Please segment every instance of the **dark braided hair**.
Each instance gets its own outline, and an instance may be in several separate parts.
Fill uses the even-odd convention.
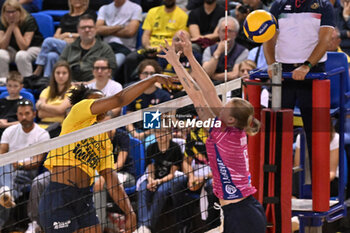
[[[71,94],[69,97],[69,98],[71,105],[74,105],[79,102],[83,100],[88,98],[89,95],[96,93],[100,93],[103,95],[104,95],[101,91],[96,89],[92,89],[87,87],[82,84],[76,88],[73,89],[69,91]]]

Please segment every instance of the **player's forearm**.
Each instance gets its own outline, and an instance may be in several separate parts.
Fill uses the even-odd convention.
[[[277,36],[275,35],[272,39],[264,43],[263,46],[264,53],[267,64],[269,65],[273,64],[276,60],[275,59],[275,51],[276,39],[278,38],[274,38]]]
[[[124,89],[120,92],[110,97],[105,98],[96,100],[91,106],[91,113],[95,115],[105,113],[115,108],[125,106],[129,104],[136,98],[139,96],[147,89],[157,81],[157,77],[153,76],[145,79],[134,84]]]
[[[333,32],[332,28],[327,28],[329,27],[325,28],[321,28],[319,34],[319,39],[318,43],[312,52],[308,59],[308,60],[312,65],[316,65],[326,52],[329,44],[331,40],[332,30]]]
[[[187,57],[191,66],[192,71],[191,73],[193,78],[198,84],[202,90],[206,90],[212,91],[213,89],[216,93],[215,88],[210,78],[203,68],[196,59],[192,53],[192,56],[189,56]]]
[[[133,208],[127,195],[124,190],[123,186],[119,182],[116,172],[115,172],[111,170],[111,174],[107,174],[107,176],[111,176],[110,179],[106,179],[106,177],[104,177],[106,181],[107,189],[114,201],[119,207],[126,215],[131,213],[134,212]]]

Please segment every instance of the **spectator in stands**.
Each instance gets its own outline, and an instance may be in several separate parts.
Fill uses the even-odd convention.
[[[171,42],[172,39],[176,32],[180,30],[187,30],[186,23],[187,23],[188,15],[183,10],[176,6],[176,0],[164,0],[164,5],[152,8],[148,12],[145,20],[142,27],[143,31],[142,39],[142,43],[143,49],[130,53],[127,57],[125,62],[125,66],[124,79],[126,79],[126,82],[130,82],[134,80],[128,80],[133,72],[141,61],[146,58],[155,58],[158,51],[159,53],[159,45],[164,45],[164,40],[166,39]]]
[[[259,46],[254,48],[250,50],[248,55],[247,60],[251,60],[252,61],[256,64],[256,68],[266,70],[268,69],[268,66],[265,57],[263,47],[262,45]]]
[[[172,194],[176,193],[180,190],[176,190],[179,186],[176,184],[183,183],[184,176],[175,177],[175,171],[179,170],[183,156],[179,145],[171,140],[171,131],[167,128],[155,129],[156,142],[148,146],[146,154],[147,178],[141,182],[140,186],[137,193],[138,203],[138,232],[148,233],[155,229],[156,223],[165,203],[167,196],[175,197]],[[177,202],[173,200],[176,203],[173,203],[175,207]]]
[[[77,26],[79,21],[79,17],[85,14],[89,14],[96,18],[97,18],[96,13],[92,10],[88,9],[89,4],[89,0],[68,0],[69,9],[69,13],[65,14],[60,20],[60,24],[55,33],[54,37],[50,37],[45,39],[41,47],[41,50],[36,60],[36,64],[37,66],[33,74],[38,76],[43,74],[44,77],[50,77],[54,65],[59,59],[59,57],[67,44],[70,44],[76,40],[79,36],[77,30]]]
[[[59,60],[64,60],[68,62],[72,71],[73,77],[73,82],[81,82],[85,83],[90,82],[93,78],[93,64],[98,57],[106,57],[109,61],[109,65],[112,70],[116,68],[115,56],[112,50],[109,45],[102,41],[100,38],[96,37],[96,31],[95,18],[88,14],[79,17],[78,29],[79,37],[72,43],[66,46],[61,55]]]
[[[249,50],[262,44],[256,43],[249,39],[248,39],[244,33],[243,26],[243,24],[246,18],[251,11],[249,5],[245,5],[239,4],[241,5],[236,6],[235,11],[235,17],[238,21],[240,25],[240,27],[236,40],[236,42],[242,45]]]
[[[15,71],[11,71],[6,81],[6,88],[9,94],[7,97],[0,99],[0,137],[5,129],[8,127],[19,123],[17,117],[17,103],[22,100],[24,98],[20,95],[20,91],[23,87],[23,78],[19,73]]]
[[[136,46],[136,42],[138,30],[142,19],[142,10],[139,4],[134,3],[129,0],[113,0],[115,1],[107,5],[102,6],[99,11],[98,15],[98,19],[96,24],[97,28],[97,34],[104,36],[104,41],[110,45],[115,53],[118,70],[124,62],[126,57],[130,52],[135,50]]]
[[[43,38],[39,30],[35,19],[29,14],[28,14],[17,0],[7,0],[2,7],[1,13],[0,32],[0,77],[5,77],[8,75],[10,62],[16,61],[15,62],[19,71],[24,78],[32,75],[32,63],[35,59],[40,51],[40,46],[42,42]]]
[[[88,84],[87,87],[99,90],[103,92],[106,97],[111,96],[120,92],[123,88],[121,84],[111,79],[112,77],[112,70],[109,64],[109,63],[108,59],[100,57],[94,62],[93,69],[94,80],[93,82]],[[117,108],[112,110],[111,110],[108,114],[110,118],[112,118],[120,115],[121,108]]]
[[[334,0],[330,0],[333,6],[335,19],[335,24],[339,31],[341,41],[340,46],[344,52],[346,52],[349,56],[350,54],[350,2],[346,0],[342,0],[338,1]]]
[[[170,94],[166,91],[154,85],[146,90],[138,97],[130,103],[127,107],[127,112],[129,113],[135,111],[153,106],[164,102],[170,100]],[[156,73],[161,73],[161,69],[158,63],[154,60],[150,59],[146,59],[141,62],[138,68],[139,70],[138,74],[141,81]],[[143,140],[152,133],[150,130],[143,130],[143,126],[142,122],[138,122],[134,124],[131,124],[126,127],[129,133],[134,137],[138,139]]]
[[[70,68],[68,63],[64,61],[60,61],[55,64],[53,69],[52,74],[50,81],[50,85],[45,89],[41,92],[40,97],[36,104],[36,108],[39,116],[41,118],[40,125],[43,129],[55,123],[55,127],[51,129],[50,127],[48,128],[50,133],[51,138],[59,135],[60,131],[60,125],[63,121],[66,115],[67,109],[71,107],[68,96],[68,92],[72,87],[71,81],[72,77]]]
[[[208,202],[208,206],[207,208],[200,206],[202,220],[205,220],[208,226],[207,230],[218,227],[220,224],[219,212],[213,208],[214,202],[218,202],[218,200],[213,193],[212,186],[212,175],[211,170],[208,164],[208,159],[205,146],[205,143],[208,137],[208,131],[203,128],[195,128],[188,133],[186,139],[186,144],[183,163],[183,171],[188,178],[187,182],[187,186],[191,191],[195,191],[201,194],[201,198],[206,198]]]
[[[340,32],[338,28],[335,28],[332,34],[331,40],[328,44],[328,46],[327,51],[334,52],[339,52],[343,53],[347,56],[348,62],[349,63],[350,63],[350,59],[349,55],[342,50],[340,46],[342,39],[341,41],[341,37]]]
[[[117,129],[112,141],[114,149],[114,168],[117,172],[119,182],[123,185],[124,188],[135,186],[135,171],[133,158],[129,154],[130,139],[128,133],[121,129]],[[106,214],[107,202],[107,192],[105,185],[105,181],[103,177],[99,176],[96,180],[94,186],[94,190],[95,202],[97,206],[97,211],[102,227],[106,222],[107,218]]]
[[[252,11],[260,9],[268,10],[268,6],[265,5],[263,1],[259,0],[243,0],[243,4],[247,5],[251,8],[251,12]]]
[[[40,5],[42,2],[42,0],[18,0],[19,2],[26,11],[30,13],[35,12],[37,12],[41,10],[41,6]],[[1,8],[5,1],[6,0],[0,0],[0,8]]]
[[[217,81],[220,82],[224,81],[225,59],[224,53],[225,45],[225,18],[221,18],[218,24],[219,32],[220,42],[205,49],[203,55],[203,67],[213,81]],[[241,45],[235,42],[236,37],[239,30],[239,22],[234,18],[228,15],[227,21],[228,43],[227,68],[228,71],[227,76],[227,80],[231,80],[238,77],[238,67],[239,63],[246,59],[248,55],[248,50]]]
[[[44,154],[40,154],[33,157],[18,161],[17,163],[10,164],[0,167],[0,228],[3,228],[4,224],[8,218],[10,213],[10,209],[16,205],[14,201],[20,196],[22,195],[22,189],[30,185],[33,178],[37,175],[39,167],[44,158]],[[33,104],[28,100],[22,100],[18,103],[17,112],[17,116],[20,123],[9,127],[5,130],[1,138],[0,149],[0,154],[2,154],[24,148],[32,144],[45,141],[49,139],[49,134],[43,129],[33,122],[36,114]]]
[[[218,22],[225,14],[225,9],[221,6],[217,4],[216,0],[205,0],[203,5],[191,11],[189,15],[187,24],[191,37],[192,42],[194,43],[193,45],[196,51],[202,53],[202,50],[218,41],[219,37],[218,28]]]

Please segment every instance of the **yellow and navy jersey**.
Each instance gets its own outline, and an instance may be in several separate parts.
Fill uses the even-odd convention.
[[[68,145],[50,151],[43,165],[50,170],[52,170],[54,166],[73,166],[78,167],[91,177],[90,185],[93,183],[93,178],[95,174],[95,170],[101,171],[107,168],[113,169],[113,149],[112,144],[106,132],[86,139],[72,143]],[[87,99],[80,102],[73,106],[67,117],[62,124],[62,130],[60,136],[82,129],[95,124],[97,115],[92,115],[90,108],[95,99]]]
[[[205,144],[208,137],[208,134],[204,128],[197,128],[193,130],[192,130],[187,134],[186,141],[185,154],[184,152],[185,157],[191,157],[196,160],[195,161],[196,163],[201,164],[206,164],[208,163],[208,159]]]
[[[165,5],[162,6],[154,7],[148,11],[147,16],[143,24],[142,29],[151,31],[150,42],[150,46],[155,47],[159,47],[159,45],[165,46],[164,40],[167,40],[171,45],[172,39],[176,32],[180,30],[188,30],[187,25],[186,27],[188,16],[182,9],[178,7],[173,11],[168,14],[165,10]]]

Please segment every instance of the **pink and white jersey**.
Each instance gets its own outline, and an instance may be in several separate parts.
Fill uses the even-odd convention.
[[[251,176],[249,170],[249,163],[247,149],[247,137],[245,131],[232,127],[226,127],[223,123],[221,128],[212,128],[210,131],[210,135],[206,142],[207,153],[213,176],[213,189],[216,196],[220,199],[229,200],[242,198],[254,194],[256,191],[255,187],[251,185]]]

